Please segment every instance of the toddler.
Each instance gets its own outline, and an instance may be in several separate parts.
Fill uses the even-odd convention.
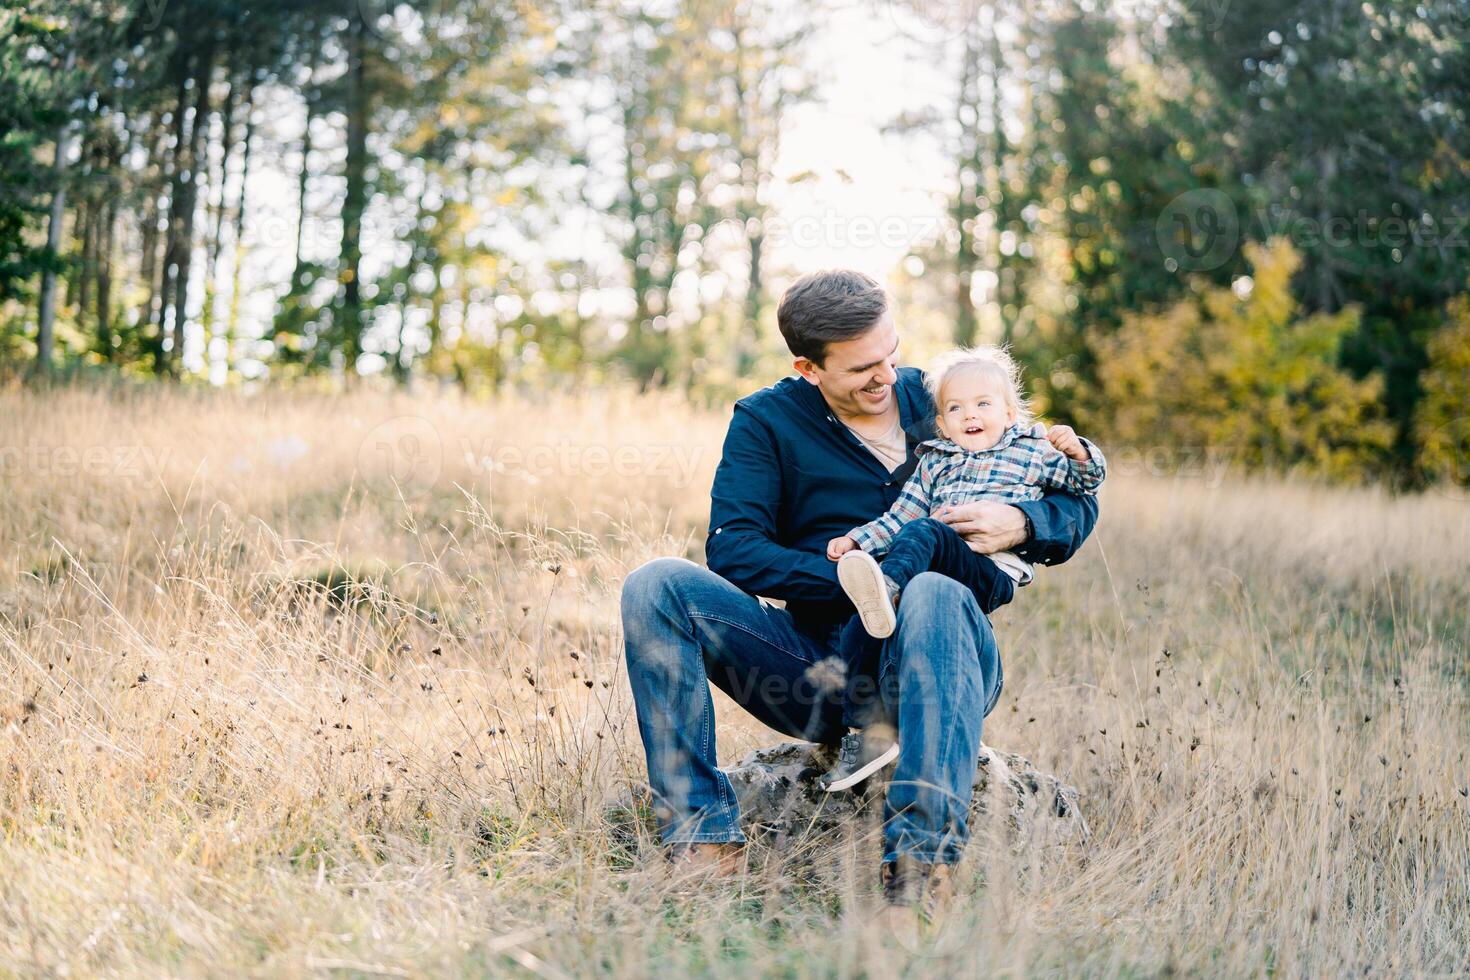
[[[986,612],[1011,600],[1015,588],[1032,580],[1032,566],[1009,551],[986,556],[974,553],[955,530],[934,517],[950,506],[981,500],[1012,502],[1039,499],[1047,487],[1074,493],[1095,493],[1105,477],[1105,460],[1097,447],[1066,426],[1047,427],[1032,422],[1021,403],[1018,368],[1008,354],[997,347],[957,349],[940,357],[925,379],[936,406],[939,438],[920,444],[918,465],[888,513],[829,542],[827,556],[837,562],[838,581],[856,608],[862,631],[874,638],[888,637],[896,627],[896,609],[905,586],[918,574],[931,571],[945,575],[968,587]],[[872,683],[876,650],[851,623],[840,644],[849,667],[844,722],[852,729],[843,739],[836,765],[819,780],[829,793],[854,786],[898,756],[898,741],[882,733],[886,726],[863,726],[854,706],[856,693]]]

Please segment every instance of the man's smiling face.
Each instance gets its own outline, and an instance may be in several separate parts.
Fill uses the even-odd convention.
[[[818,386],[829,406],[843,419],[885,415],[895,406],[893,387],[897,379],[899,337],[891,312],[884,312],[869,330],[850,340],[829,342],[821,365],[807,358],[797,358],[795,368],[807,381]]]

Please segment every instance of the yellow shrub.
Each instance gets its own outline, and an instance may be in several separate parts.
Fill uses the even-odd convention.
[[[1247,289],[1215,288],[1161,311],[1130,315],[1115,333],[1092,341],[1099,380],[1087,421],[1101,434],[1125,446],[1182,448],[1207,451],[1247,468],[1292,469],[1352,482],[1378,472],[1394,436],[1381,407],[1382,378],[1356,379],[1337,365],[1340,344],[1359,325],[1356,308],[1301,318],[1289,282],[1301,261],[1289,242],[1277,238],[1263,246],[1252,242],[1245,249],[1254,273]]]
[[[1470,296],[1461,295],[1448,305],[1446,322],[1429,342],[1427,349],[1429,364],[1421,378],[1423,396],[1416,413],[1415,424],[1419,469],[1427,480],[1470,486]]]

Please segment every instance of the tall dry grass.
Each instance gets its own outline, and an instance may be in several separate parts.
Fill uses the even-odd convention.
[[[905,949],[868,929],[864,912],[876,869],[861,867],[816,880],[787,875],[778,861],[731,888],[666,882],[655,852],[608,835],[603,802],[644,775],[621,662],[616,590],[629,568],[658,553],[696,556],[724,420],[671,399],[616,394],[479,403],[445,396],[62,391],[0,396],[0,973],[94,975],[742,974],[955,976],[997,973],[1303,975],[1463,972],[1470,968],[1470,706],[1465,641],[1470,591],[1470,504],[1448,497],[1400,498],[1263,481],[1224,482],[1120,473],[1105,488],[1102,526],[1077,559],[1044,575],[995,619],[1007,663],[1007,689],[984,737],[1079,786],[1095,839],[1037,875],[1007,874],[998,854],[975,859],[962,907],[935,944]],[[780,739],[719,700],[722,757]]]

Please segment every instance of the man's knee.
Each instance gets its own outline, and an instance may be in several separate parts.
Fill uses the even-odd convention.
[[[683,558],[665,557],[652,560],[636,568],[625,578],[621,593],[621,617],[624,641],[624,652],[636,696],[638,687],[649,684],[664,684],[688,667],[677,636],[687,632],[688,616],[683,588],[692,575],[705,570]]]
[[[687,559],[675,557],[661,557],[650,560],[632,571],[625,579],[621,591],[621,603],[624,610],[646,610],[659,603],[662,598],[677,592],[678,585],[707,571]]]
[[[901,643],[918,641],[927,648],[935,645],[934,638],[955,631],[967,631],[983,647],[994,642],[990,624],[971,591],[955,580],[936,572],[925,572],[916,576],[904,590],[898,609],[898,632]],[[939,643],[937,649],[950,649],[954,644]]]
[[[906,610],[912,613],[927,613],[935,610],[954,611],[967,603],[978,613],[978,605],[969,589],[952,578],[936,572],[923,572],[913,578],[903,592],[899,608],[900,619]]]

